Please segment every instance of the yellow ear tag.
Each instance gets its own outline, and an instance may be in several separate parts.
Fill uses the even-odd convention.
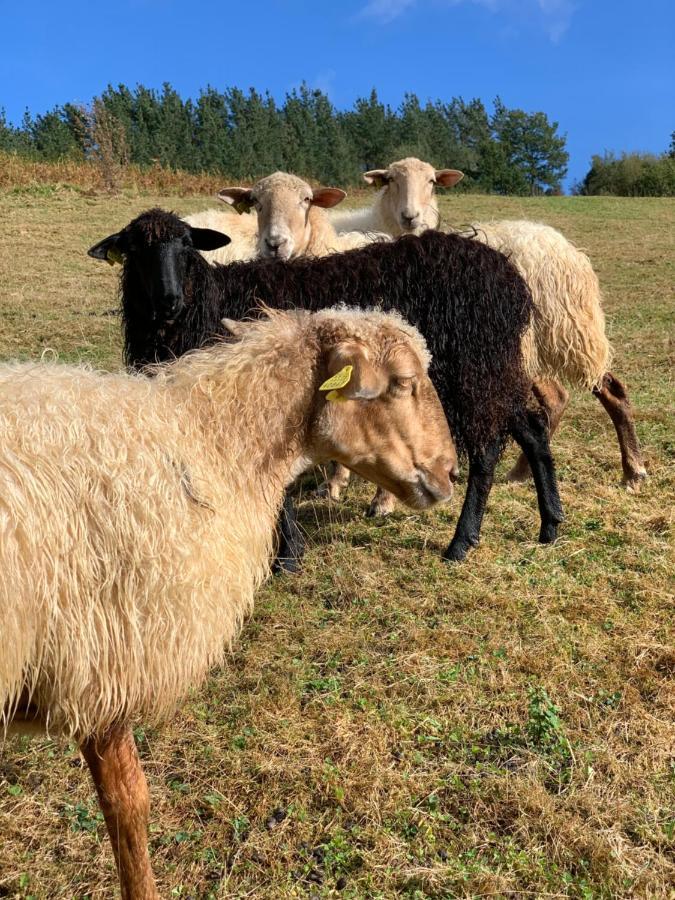
[[[338,390],[345,387],[349,383],[353,369],[353,365],[346,365],[337,373],[322,383],[319,388],[320,391],[329,391]]]
[[[233,204],[233,207],[237,213],[242,214],[249,213],[251,210],[251,201],[238,201]]]
[[[117,263],[121,265],[123,264],[123,257],[119,250],[112,248],[107,251],[106,258],[107,262],[111,265]]]
[[[328,401],[338,402],[342,403],[347,402],[348,398],[343,396],[336,390],[332,390],[325,396]]]

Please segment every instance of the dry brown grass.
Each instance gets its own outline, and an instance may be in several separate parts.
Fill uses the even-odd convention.
[[[105,167],[99,164],[70,161],[49,162],[33,161],[11,154],[0,152],[0,189],[16,193],[31,192],[48,194],[56,190],[70,190],[80,194],[87,193],[92,194],[109,192],[109,180]],[[184,196],[197,193],[212,195],[225,185],[222,175],[194,174],[178,170],[171,170],[158,165],[148,168],[142,168],[131,165],[124,168],[118,177],[121,189],[129,192],[164,193],[174,196]]]
[[[672,357],[673,201],[548,198],[525,200],[456,196],[443,202],[443,215],[455,224],[481,218],[526,216],[557,225],[592,254],[603,283],[618,375],[629,383],[651,475],[641,495],[629,496],[619,486],[618,452],[609,423],[594,400],[576,392],[554,445],[567,517],[559,544],[546,549],[531,542],[537,531],[536,503],[529,487],[498,484],[492,494],[481,546],[462,567],[446,567],[439,558],[460,504],[428,516],[399,512],[382,523],[361,518],[369,488],[356,484],[341,507],[307,499],[301,510],[311,545],[303,575],[268,583],[233,657],[163,730],[135,732],[152,788],[151,845],[162,897],[240,897],[667,897],[672,896],[675,787],[672,510],[675,497]],[[127,193],[110,198],[59,187],[0,192],[0,355],[37,356],[45,347],[104,366],[119,365],[118,319],[101,313],[116,306],[114,271],[85,257],[86,248],[155,202],[185,213],[205,205],[204,197]],[[113,893],[116,873],[95,800],[75,748],[45,741],[8,744],[0,758],[0,896],[45,898],[102,897]]]

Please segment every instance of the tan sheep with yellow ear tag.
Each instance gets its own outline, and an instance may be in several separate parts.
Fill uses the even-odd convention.
[[[0,364],[0,746],[8,726],[19,731],[40,725],[77,741],[93,777],[113,849],[123,899],[158,899],[147,848],[148,791],[133,736],[133,725],[165,719],[190,689],[199,685],[231,644],[252,607],[254,592],[266,575],[284,489],[306,465],[336,459],[391,491],[414,509],[424,509],[451,498],[458,459],[442,406],[428,375],[429,355],[421,335],[395,314],[342,309],[314,313],[270,311],[266,319],[236,323],[238,341],[219,342],[152,369],[153,378],[94,372],[84,367],[45,363]],[[315,388],[329,367],[340,369],[321,386],[345,390],[365,371],[368,383],[369,416],[352,403],[329,408]],[[416,380],[416,393],[391,394],[402,355]]]

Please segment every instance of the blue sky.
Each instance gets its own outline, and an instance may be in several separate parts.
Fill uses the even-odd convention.
[[[18,122],[27,106],[34,114],[66,101],[86,102],[112,82],[156,87],[168,80],[183,96],[195,96],[204,85],[268,88],[278,99],[303,80],[328,92],[336,107],[347,107],[375,86],[383,100],[397,106],[406,90],[417,93],[422,100],[479,97],[489,104],[498,93],[508,106],[545,111],[567,134],[571,157],[568,183],[586,173],[591,154],[606,149],[663,152],[675,127],[675,0],[645,0],[641,3],[613,0],[346,0],[330,3],[302,0],[231,1],[118,0],[110,5],[73,0],[0,3],[0,103],[11,121]]]

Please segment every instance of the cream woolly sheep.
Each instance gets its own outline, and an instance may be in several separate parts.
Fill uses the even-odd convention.
[[[135,722],[160,720],[222,657],[252,605],[254,592],[267,572],[276,519],[285,488],[305,465],[334,457],[395,492],[411,506],[422,509],[451,496],[456,454],[440,402],[428,377],[429,354],[420,335],[399,316],[384,313],[328,310],[311,315],[303,312],[275,313],[253,324],[230,323],[242,340],[234,345],[221,343],[154,369],[155,378],[126,374],[102,375],[82,367],[48,364],[14,364],[0,367],[0,642],[0,719],[18,726],[35,721],[77,739],[92,773],[116,858],[124,899],[157,897],[147,851],[148,793],[130,729]]]
[[[434,191],[436,186],[452,187],[463,178],[463,173],[453,169],[434,169],[431,165],[413,157],[409,157],[393,163],[385,170],[374,170],[364,173],[363,178],[369,184],[376,186],[379,190],[371,206],[353,210],[340,210],[330,215],[331,222],[338,233],[353,231],[382,231],[394,237],[407,233],[419,234],[429,228],[436,228],[439,224],[439,215]]]
[[[223,232],[232,238],[231,245],[203,254],[209,262],[227,263],[239,260],[248,260],[258,256],[286,259],[303,255],[320,256],[361,247],[376,240],[390,240],[389,235],[382,233],[364,233],[360,231],[337,234],[324,210],[341,202],[347,194],[338,188],[312,188],[302,179],[287,173],[278,172],[258,181],[252,188],[234,187],[225,188],[219,192],[218,197],[242,215],[239,219],[228,212],[212,209],[183,218],[191,226],[203,227]]]
[[[620,446],[624,481],[630,490],[638,491],[646,472],[625,387],[609,370],[612,353],[607,337],[599,283],[589,258],[556,230],[546,225],[527,221],[499,221],[473,224],[478,239],[508,255],[530,287],[537,312],[522,345],[529,373],[536,379],[552,379],[591,390],[606,410],[614,424]],[[453,186],[463,175],[455,170],[436,170],[429,164],[415,158],[407,158],[391,164],[388,168],[365,173],[364,180],[380,188],[372,208],[333,214],[332,223],[339,232],[345,229],[383,229],[393,236],[439,227],[439,216],[435,192],[436,185]],[[560,384],[540,385],[539,390],[546,405],[552,432],[560,420],[568,400],[568,394]],[[516,481],[526,476],[529,469],[522,455],[509,476]]]
[[[193,227],[209,229],[227,234],[231,239],[229,244],[211,251],[202,251],[202,255],[208,262],[226,264],[237,261],[243,261],[254,259],[258,254],[258,223],[256,214],[246,214],[239,216],[234,212],[215,208],[211,208],[183,217],[184,221]]]

